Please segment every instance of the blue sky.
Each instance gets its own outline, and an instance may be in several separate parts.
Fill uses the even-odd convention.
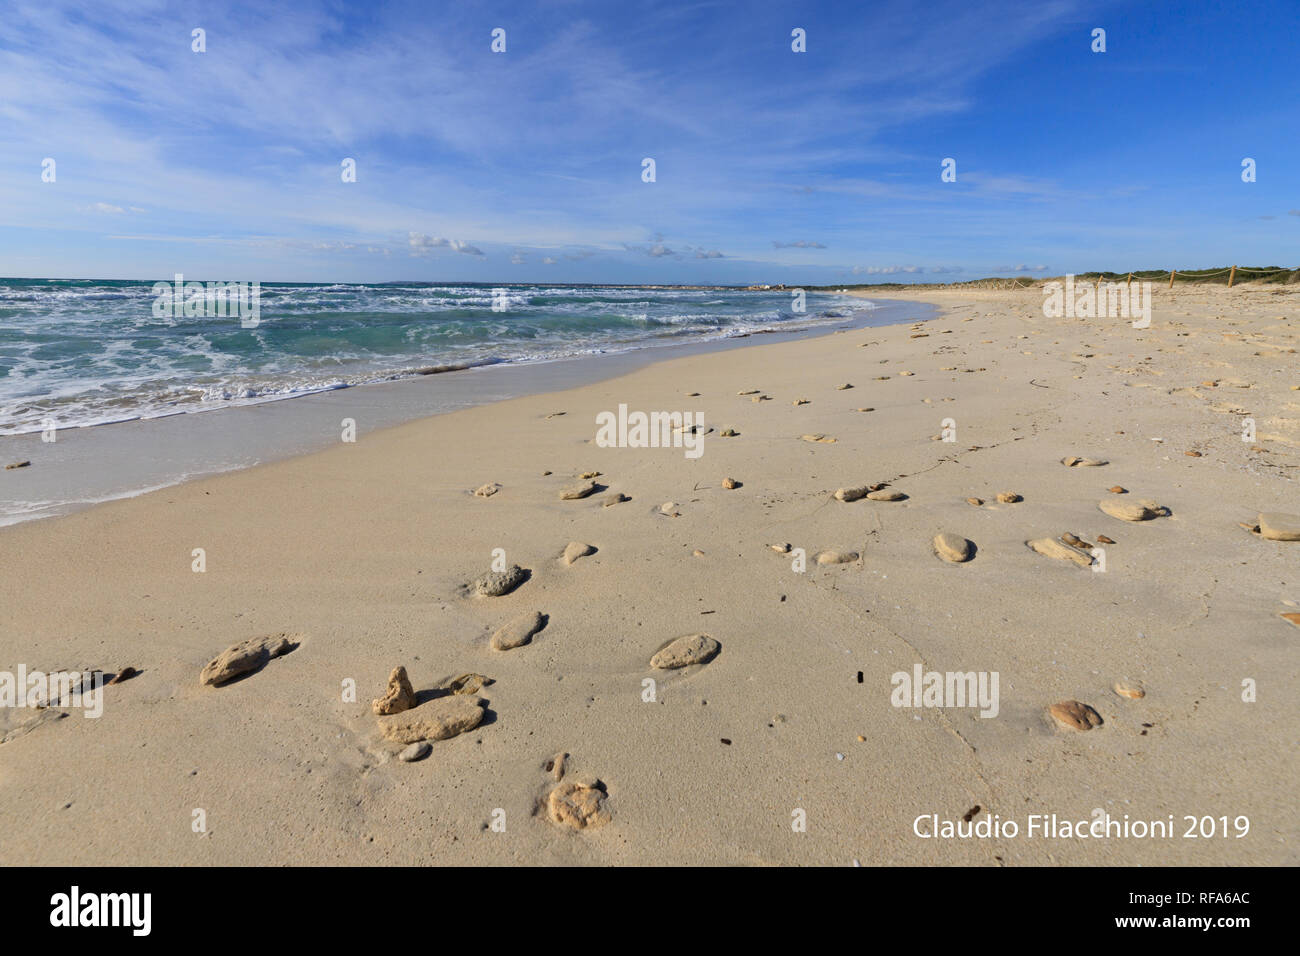
[[[388,3],[314,2],[192,3],[8,0],[0,20],[0,276],[289,281],[497,281],[829,284],[878,281],[950,281],[978,276],[1252,264],[1300,265],[1300,191],[1297,187],[1300,7],[1292,0],[1250,3],[934,2],[716,3],[710,2]],[[1244,157],[1257,160],[1257,182],[1241,182]],[[957,182],[941,182],[941,161],[956,159]],[[340,162],[356,160],[357,182],[341,182]],[[792,52],[792,29],[806,30],[807,53]],[[506,53],[490,51],[495,27],[506,29]],[[1092,30],[1106,29],[1106,53],[1092,53]],[[192,29],[206,30],[206,53],[192,52]],[[642,182],[642,158],[655,159],[657,181]],[[41,182],[44,158],[55,159],[56,182]]]

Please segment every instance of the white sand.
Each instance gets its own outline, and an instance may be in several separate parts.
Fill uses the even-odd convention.
[[[0,709],[1,864],[397,863],[1066,864],[1296,864],[1297,628],[1278,615],[1297,609],[1300,542],[1266,542],[1237,526],[1267,511],[1300,512],[1300,366],[1295,351],[1299,293],[1266,287],[1157,290],[1153,328],[1139,332],[1123,320],[1045,320],[1040,292],[917,291],[946,310],[918,339],[907,325],[675,359],[597,385],[455,412],[360,436],[355,444],[0,531],[0,669],[139,668],[141,676],[107,689],[102,718],[69,717],[14,734],[36,711]],[[418,693],[468,671],[490,676],[485,721],[408,765],[381,736],[369,703],[402,664]],[[596,448],[594,417],[623,403],[633,410],[702,411],[710,433],[697,460],[673,449]],[[919,663],[927,670],[999,672],[1000,712],[892,707],[890,675]],[[1118,818],[1175,820],[1173,839],[1055,840],[1025,835],[1028,813],[1088,821],[1097,806]],[[534,812],[557,782],[545,764],[567,752],[563,782],[602,780],[607,823],[578,832]],[[301,644],[246,679],[218,688],[199,685],[200,668],[233,642],[285,631]],[[919,814],[957,820],[973,806],[1021,826],[1018,839],[923,840],[912,833]],[[1063,534],[1111,537],[1104,574],[1030,552],[1026,540]],[[702,631],[722,644],[708,664],[652,671],[648,659],[669,640]],[[459,588],[488,570],[497,547],[532,578],[505,597],[468,599]],[[1112,484],[1171,509],[1168,516],[1133,524],[1100,513]],[[529,644],[502,653],[487,646],[497,627],[532,609],[550,618]],[[1183,815],[1250,817],[1246,838],[1185,839]],[[1046,708],[1071,698],[1092,706],[1105,723],[1085,733],[1057,727]],[[606,493],[566,502],[557,495],[585,471],[632,500],[602,508]],[[904,501],[833,501],[835,489],[884,482],[908,495]],[[942,531],[974,541],[973,561],[939,561],[930,543]],[[858,562],[819,566],[812,557],[825,549],[861,552]],[[806,572],[767,546],[784,541],[807,552]],[[1146,697],[1126,700],[1111,689],[1120,678],[1143,682]],[[559,556],[575,540],[598,549],[566,566]],[[1104,467],[1064,467],[1066,455],[1108,460]],[[1241,441],[1243,415],[1256,419],[1257,442]],[[206,549],[206,573],[191,571],[193,548]],[[1242,680],[1257,681],[1257,702],[1242,702]],[[656,679],[656,703],[643,702],[644,678]],[[953,418],[957,441],[931,440]],[[194,810],[206,812],[206,833],[193,832]],[[342,700],[344,681],[356,681],[357,701]]]

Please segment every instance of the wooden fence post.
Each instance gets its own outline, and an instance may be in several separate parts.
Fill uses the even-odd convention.
[[[1233,264],[1230,274],[1228,282],[1228,288],[1232,287],[1234,279],[1237,266]]]
[[[1175,271],[1171,270],[1169,284],[1169,289],[1172,289],[1175,275]]]
[[[1126,288],[1131,287],[1132,273],[1130,272],[1127,279]]]

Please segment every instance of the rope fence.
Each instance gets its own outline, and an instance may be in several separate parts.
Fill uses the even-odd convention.
[[[1284,276],[1279,280],[1270,280],[1279,283],[1300,283],[1300,269],[1289,269],[1276,267],[1262,268],[1234,266],[1216,270],[1145,270],[1126,273],[1102,272],[1088,272],[1077,275],[1075,280],[1090,281],[1099,287],[1102,282],[1124,282],[1127,288],[1134,279],[1144,282],[1168,281],[1168,288],[1172,289],[1175,282],[1220,284],[1214,281],[1226,276],[1226,287],[1231,288],[1235,283],[1269,279],[1273,276]],[[1032,288],[1038,283],[1047,280],[1020,278],[992,278],[948,284],[953,288],[978,288],[1008,290]]]

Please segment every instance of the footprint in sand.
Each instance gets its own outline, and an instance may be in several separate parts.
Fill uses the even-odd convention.
[[[544,628],[548,622],[548,616],[538,611],[532,611],[515,618],[498,629],[491,637],[490,644],[493,650],[504,651],[518,647],[530,642],[532,638]]]
[[[247,640],[229,647],[205,666],[200,673],[200,684],[218,686],[245,674],[258,670],[272,659],[288,653],[298,646],[296,639],[289,634],[281,633]]]

